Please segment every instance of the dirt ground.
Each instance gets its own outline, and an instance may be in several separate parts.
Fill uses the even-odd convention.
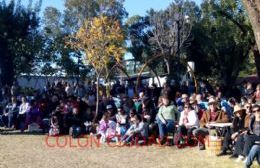
[[[227,157],[221,157],[219,158],[206,151],[199,151],[197,147],[190,148],[178,149],[175,147],[160,147],[155,145],[151,146],[137,147],[114,147],[114,145],[102,144],[99,146],[93,141],[91,146],[90,139],[84,138],[78,140],[68,138],[70,137],[48,138],[44,135],[30,135],[12,134],[10,135],[0,135],[0,168],[67,168],[120,168],[124,167],[128,168],[169,168],[167,167],[175,168],[233,168],[243,168],[244,166],[243,162],[237,163],[233,160],[231,160]],[[254,168],[259,167],[255,162]]]

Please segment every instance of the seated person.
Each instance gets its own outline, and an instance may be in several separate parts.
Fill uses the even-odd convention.
[[[259,105],[254,105],[252,109],[253,114],[250,120],[249,128],[248,132],[244,135],[244,146],[243,143],[237,145],[239,145],[243,147],[243,152],[242,150],[240,154],[239,152],[239,156],[237,160],[238,161],[246,159],[246,158],[248,155],[250,150],[255,143],[256,141],[260,141],[260,109]]]
[[[204,112],[200,121],[200,128],[194,130],[193,132],[194,136],[198,139],[199,143],[199,148],[200,150],[204,150],[205,148],[204,140],[207,135],[209,135],[208,124],[211,122],[224,123],[229,121],[228,115],[223,111],[218,109],[217,107],[217,103],[214,97],[211,97],[208,103],[210,109]]]
[[[11,102],[7,104],[7,106],[5,107],[3,115],[1,116],[2,118],[3,124],[4,122],[5,127],[11,128],[16,126],[17,116],[18,116],[19,108],[16,97],[13,96],[11,99]]]
[[[108,123],[108,127],[106,133],[106,139],[109,139],[109,141],[113,141],[118,142],[118,139],[116,131],[116,126],[117,126],[116,122],[112,121],[114,120],[109,120]]]
[[[249,127],[249,123],[251,119],[252,115],[253,117],[252,110],[252,105],[250,103],[246,103],[244,107],[245,107],[246,113],[246,115],[244,121],[244,125],[245,131],[238,133],[240,134],[236,136],[234,145],[234,149],[233,153],[230,158],[233,159],[231,158],[236,158],[243,153],[244,142],[244,138],[245,134],[247,134]]]
[[[85,128],[84,121],[82,119],[80,113],[79,115],[79,111],[78,107],[73,107],[72,112],[73,113],[69,115],[68,120],[70,128],[69,131],[70,135],[74,138],[76,138],[80,136],[84,133]]]
[[[171,103],[167,95],[164,95],[162,98],[163,105],[159,108],[159,111],[156,118],[157,118],[157,121],[159,129],[159,139],[161,144],[163,144],[165,142],[167,134],[171,132],[173,133],[174,131],[174,124],[178,122],[179,118],[179,114],[180,115],[176,107],[173,103]]]
[[[122,106],[119,106],[118,109],[118,113],[116,115],[117,128],[116,128],[118,135],[124,136],[123,135],[125,134],[128,127],[128,116],[125,112]]]
[[[135,115],[134,120],[134,124],[130,126],[130,127],[122,138],[121,140],[123,143],[124,144],[131,142],[134,139],[136,144],[138,142],[138,140],[142,140],[146,142],[147,142],[148,134],[148,127],[147,123],[143,122],[141,116],[139,115]]]
[[[102,117],[102,118],[99,123],[97,134],[97,137],[100,138],[101,143],[107,142],[106,141],[106,139],[107,131],[109,127],[109,117],[107,113],[105,113]]]
[[[222,156],[227,154],[227,150],[233,151],[230,149],[230,145],[232,145],[232,141],[236,141],[237,137],[246,130],[248,126],[245,125],[246,121],[246,114],[245,109],[241,108],[240,105],[235,105],[234,110],[234,118],[232,124],[231,129],[229,129],[225,132],[223,144],[221,153],[220,153],[216,156]]]
[[[135,116],[137,113],[135,109],[136,108],[132,108],[131,110],[130,108],[129,121],[129,122],[130,127],[133,123],[134,125]]]
[[[248,155],[246,162],[246,166],[245,166],[246,168],[250,168],[255,158],[256,158],[257,161],[260,166],[260,145],[254,145],[251,149]]]
[[[188,142],[191,142],[192,131],[197,128],[199,127],[199,122],[197,114],[193,109],[191,105],[192,104],[186,103],[185,102],[184,109],[181,113],[179,122],[178,133],[176,134],[179,138],[183,136],[181,135],[187,135],[188,139]]]
[[[50,124],[49,136],[55,136],[59,135],[60,132],[59,127],[59,122],[57,114],[54,112],[53,113],[51,119],[51,124],[50,122],[51,126]]]
[[[33,123],[37,123],[40,127],[42,125],[42,121],[41,117],[42,119],[41,114],[43,113],[41,113],[38,105],[36,101],[35,100],[31,100],[31,101],[30,105],[29,110],[26,116],[26,121],[25,128],[29,125]]]
[[[148,124],[148,129],[149,127],[148,132],[149,136],[154,135],[152,136],[157,136],[158,133],[156,132],[158,132],[157,125],[154,121],[155,119],[154,115],[151,109],[147,108],[143,108],[143,110],[142,117],[144,121]]]

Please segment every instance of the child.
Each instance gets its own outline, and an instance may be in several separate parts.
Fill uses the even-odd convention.
[[[59,127],[58,118],[54,113],[51,119],[51,126],[49,127],[51,127],[49,131],[49,136],[55,136],[59,135],[60,131],[59,132]]]
[[[97,136],[101,138],[100,139],[101,143],[104,143],[106,140],[106,133],[109,127],[109,122],[107,113],[106,115],[105,113],[102,117],[101,121],[99,123],[98,132]]]
[[[108,140],[109,141],[113,141],[118,142],[118,140],[116,132],[116,124],[117,126],[116,122],[112,121],[114,120],[109,120],[108,124],[108,128],[106,133],[106,137]]]
[[[118,107],[118,114],[116,114],[117,127],[116,130],[118,134],[122,136],[123,135],[124,135],[127,129],[128,125],[128,118],[127,113],[126,115],[122,107],[120,107],[122,106]]]

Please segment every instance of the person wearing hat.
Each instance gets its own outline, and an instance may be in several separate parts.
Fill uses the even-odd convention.
[[[194,111],[195,111],[197,115],[199,120],[201,119],[202,115],[203,114],[205,110],[201,108],[200,107],[197,102],[196,97],[190,97],[189,103],[192,107]]]
[[[114,110],[113,106],[111,104],[107,104],[109,105],[106,105],[106,112],[108,113],[109,119],[109,120],[116,121]]]
[[[237,138],[237,142],[235,145],[235,149],[231,157],[229,158],[237,158],[238,156],[237,162],[241,161],[246,160],[247,155],[248,155],[250,150],[255,143],[256,141],[260,141],[260,107],[259,105],[255,105],[252,107],[252,111],[253,113],[250,119],[249,125],[249,129],[243,134],[242,134]]]
[[[173,132],[174,130],[174,123],[178,122],[180,114],[177,109],[175,105],[172,103],[167,95],[163,95],[162,98],[163,105],[160,107],[156,118],[157,118],[157,121],[159,129],[159,133],[161,144],[165,142],[165,138],[169,132]]]
[[[197,137],[197,138],[199,142],[199,148],[200,150],[204,150],[205,148],[204,139],[208,134],[209,136],[209,131],[207,127],[207,123],[208,124],[211,122],[223,123],[227,123],[229,120],[228,115],[223,111],[218,109],[217,102],[214,97],[211,97],[208,102],[209,108],[208,110],[204,112],[200,121],[200,128],[197,129],[193,131],[194,136]]]
[[[255,142],[260,141],[260,106],[256,104],[256,105],[253,106],[252,109],[253,114],[250,120],[249,130],[247,134],[245,134],[244,139],[244,143],[243,150],[242,154],[240,154],[239,160],[242,160],[247,157],[250,151],[250,150],[255,143]]]
[[[239,105],[235,105],[233,115],[234,113],[234,120],[233,118],[231,129],[227,129],[227,130],[225,133],[223,142],[222,151],[216,156],[221,156],[226,155],[228,150],[232,151],[229,146],[232,145],[232,141],[236,141],[237,137],[246,130],[245,124],[246,114],[246,110]]]

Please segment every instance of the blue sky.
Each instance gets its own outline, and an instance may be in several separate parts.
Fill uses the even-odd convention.
[[[141,16],[145,15],[146,11],[152,8],[156,10],[164,9],[174,0],[125,0],[125,7],[130,16],[137,15],[141,15]],[[43,9],[47,7],[48,6],[50,6],[58,8],[59,10],[63,10],[64,8],[64,4],[65,0],[43,0],[43,4],[42,7]],[[203,1],[201,0],[193,0],[199,4]],[[22,0],[22,2],[28,2],[28,0]]]

